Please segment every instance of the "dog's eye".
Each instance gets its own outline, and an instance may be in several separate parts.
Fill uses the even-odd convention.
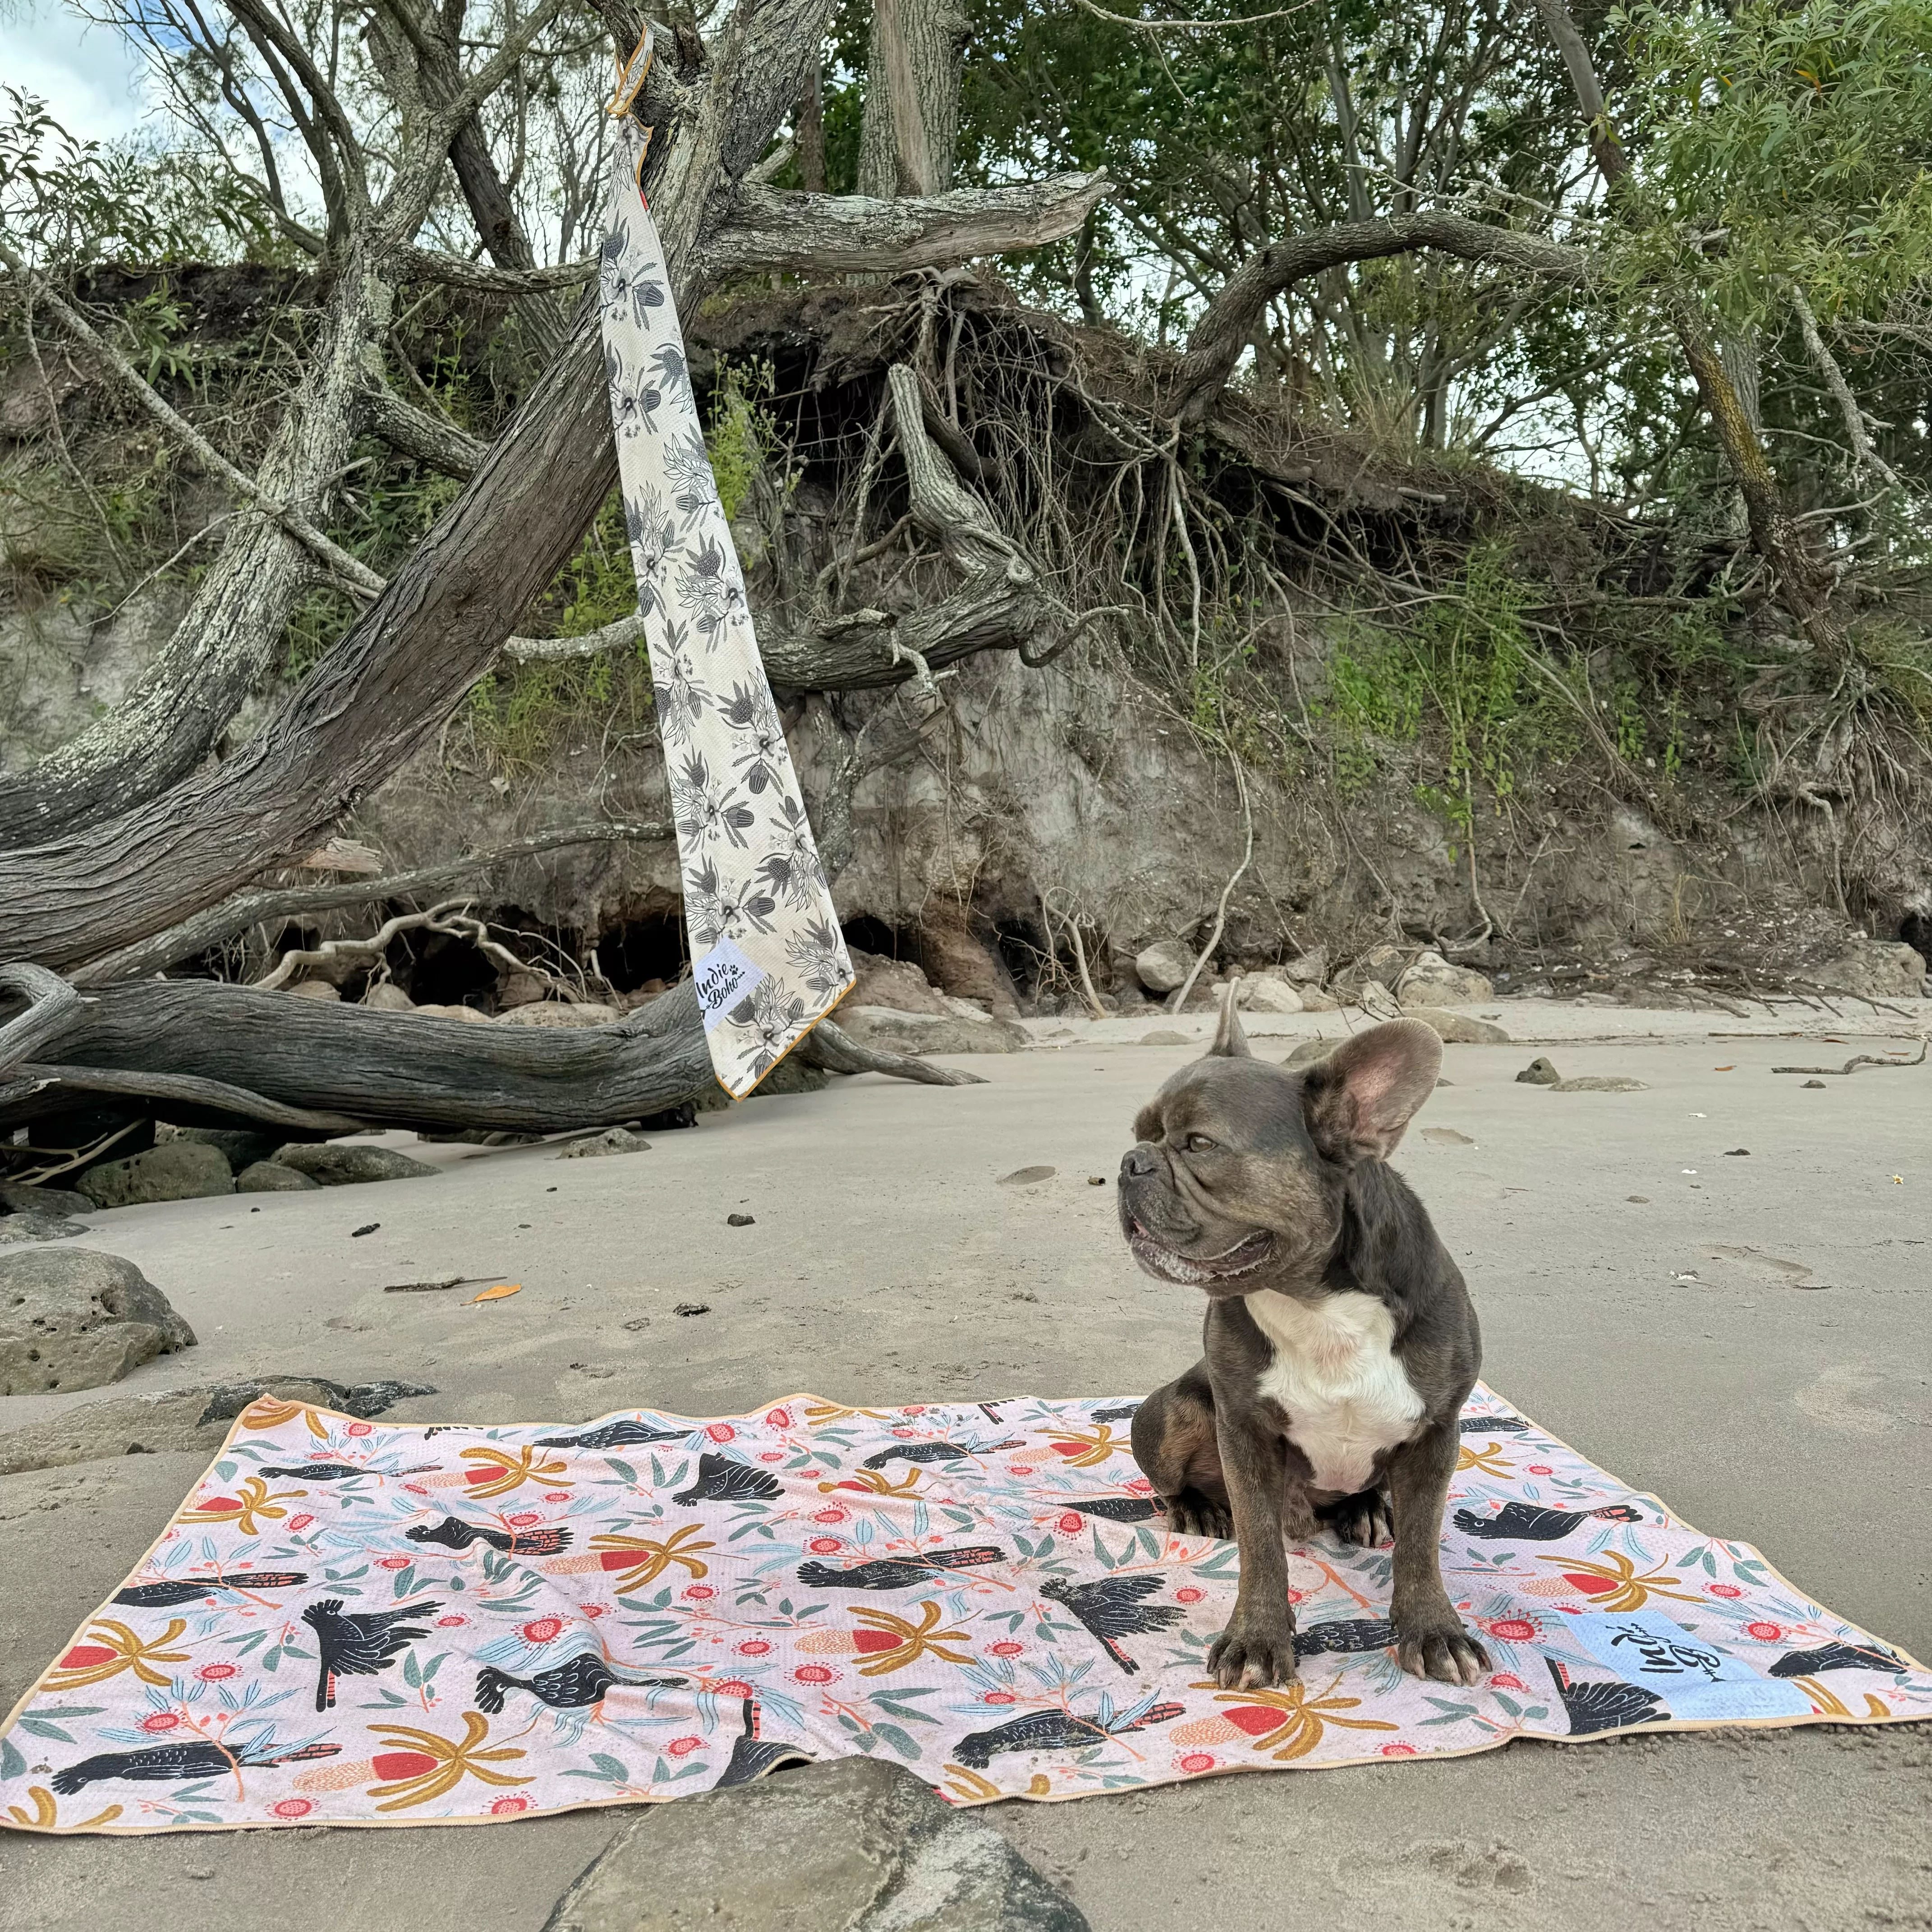
[[[1215,1150],[1219,1144],[1207,1136],[1196,1132],[1186,1135],[1183,1144],[1184,1150],[1190,1152],[1202,1152]]]

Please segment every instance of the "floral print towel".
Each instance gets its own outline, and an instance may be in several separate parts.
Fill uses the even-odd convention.
[[[1291,1553],[1300,1681],[1285,1690],[1222,1691],[1204,1676],[1204,1652],[1232,1607],[1238,1568],[1233,1544],[1171,1534],[1128,1447],[1132,1400],[1036,1400],[868,1410],[796,1395],[754,1414],[709,1421],[642,1410],[563,1427],[382,1425],[266,1397],[240,1417],[218,1459],[125,1586],[77,1632],[0,1735],[0,1822],[52,1832],[490,1821],[590,1805],[662,1800],[758,1777],[781,1764],[865,1753],[902,1762],[955,1802],[1063,1798],[1235,1771],[1468,1754],[1525,1735],[1560,1740],[1715,1724],[1873,1723],[1932,1717],[1932,1674],[1808,1598],[1748,1546],[1701,1534],[1478,1389],[1462,1423],[1463,1450],[1443,1528],[1445,1576],[1494,1661],[1486,1682],[1467,1690],[1404,1676],[1389,1648],[1390,1555],[1318,1537]]]
[[[644,133],[627,118],[616,142],[599,285],[602,332],[626,521],[652,672],[656,715],[670,788],[682,875],[685,920],[715,1072],[734,1097],[747,1095],[852,985],[854,977],[761,657],[734,544],[703,436],[659,236],[636,184]],[[622,83],[634,94],[650,58],[647,35]]]

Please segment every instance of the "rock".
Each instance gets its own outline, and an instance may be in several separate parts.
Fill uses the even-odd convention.
[[[850,952],[856,976],[854,986],[844,998],[846,1005],[890,1009],[907,1012],[953,1017],[956,1007],[949,996],[929,984],[923,971],[911,962],[886,958],[852,948]],[[986,1008],[968,1009],[970,1016],[981,1019],[988,1016]]]
[[[1013,1052],[1027,1045],[1028,1036],[1018,1024],[994,1018],[970,1019],[952,1012],[942,1016],[909,1013],[892,1009],[841,1004],[836,1014],[838,1024],[861,1045],[912,1054],[945,1054]]]
[[[1172,1028],[1159,1028],[1141,1036],[1138,1043],[1143,1046],[1184,1046],[1200,1043],[1191,1036]]]
[[[0,1212],[60,1216],[91,1214],[97,1205],[90,1198],[73,1190],[0,1180]]]
[[[1806,976],[1810,982],[1826,988],[1874,999],[1918,996],[1923,992],[1927,968],[1924,956],[1905,943],[1862,939],[1852,941],[1841,956]]]
[[[1403,1016],[1419,1020],[1431,1027],[1446,1043],[1508,1043],[1510,1037],[1504,1028],[1496,1024],[1461,1013],[1417,1006],[1406,1006]]]
[[[554,1028],[585,1028],[612,1024],[623,1017],[616,1007],[592,1003],[572,1003],[546,1000],[518,1006],[501,1015],[497,1024]]]
[[[973,933],[966,910],[955,900],[938,898],[929,902],[920,919],[917,935],[920,962],[929,982],[952,997],[984,1002],[994,1018],[1016,1022],[1019,1016],[1012,978],[996,952]]]
[[[1135,956],[1134,971],[1142,986],[1152,993],[1166,994],[1178,989],[1185,981],[1195,964],[1196,953],[1183,941],[1177,938],[1156,941]]]
[[[255,1162],[269,1160],[283,1143],[279,1135],[250,1130],[190,1128],[177,1130],[176,1138],[214,1148],[226,1160],[232,1171],[237,1174]]]
[[[463,1022],[493,1024],[490,1016],[475,1008],[466,1006],[436,1004],[417,1004],[412,1010],[419,1016],[457,1020]]]
[[[704,1316],[710,1312],[710,1304],[698,1302],[682,1302],[674,1306],[672,1312],[675,1316],[688,1318]]]
[[[1802,1083],[1803,1088],[1808,1088],[1822,1089],[1826,1084],[1821,1080],[1814,1078],[1808,1080]]]
[[[152,1358],[195,1344],[194,1332],[132,1262],[88,1250],[44,1249],[0,1256],[0,1396],[88,1389],[116,1381]]]
[[[322,1184],[304,1174],[274,1160],[260,1160],[247,1166],[236,1178],[236,1192],[245,1193],[284,1191],[318,1191]]]
[[[957,1810],[901,1766],[856,1756],[792,1769],[644,1811],[560,1900],[543,1932],[1091,1932],[1085,1916],[973,1812]]]
[[[1318,1036],[1303,1042],[1294,1048],[1283,1064],[1288,1070],[1298,1070],[1327,1058],[1339,1042]]]
[[[80,1178],[79,1189],[99,1207],[105,1208],[224,1195],[234,1192],[233,1176],[227,1160],[217,1148],[179,1137],[125,1159],[106,1161],[86,1170]]]
[[[1552,1090],[1558,1092],[1594,1092],[1622,1093],[1647,1090],[1647,1084],[1632,1078],[1615,1076],[1582,1076],[1558,1082]]]
[[[1326,946],[1319,946],[1288,962],[1280,969],[1289,980],[1298,983],[1318,983],[1327,976],[1328,958]]]
[[[1353,999],[1366,985],[1376,982],[1391,991],[1404,974],[1409,955],[1400,947],[1386,943],[1372,947],[1336,974],[1333,983],[1334,992],[1344,999]]]
[[[788,1055],[764,1077],[748,1098],[818,1091],[830,1085],[832,1076],[828,1070],[807,1062],[795,1053]]]
[[[1434,1008],[1481,1004],[1493,998],[1493,988],[1486,976],[1469,968],[1450,963],[1434,951],[1424,951],[1401,976],[1392,990],[1406,1009],[1414,1004]]]
[[[322,1378],[283,1374],[121,1397],[68,1410],[60,1415],[0,1432],[0,1476],[142,1451],[210,1453],[221,1445],[232,1420],[262,1394],[310,1403],[367,1420],[383,1412],[398,1400],[437,1393],[432,1387],[398,1381],[346,1386]]]
[[[298,997],[329,1001],[340,1001],[340,995],[339,988],[326,980],[308,979],[284,989]]]
[[[1054,1178],[1058,1170],[1052,1166],[1034,1165],[1015,1170],[999,1178],[999,1184],[1024,1186],[1037,1184]]]
[[[649,1150],[652,1143],[641,1135],[623,1126],[616,1126],[596,1135],[568,1143],[554,1157],[560,1160],[602,1156]]]
[[[1244,976],[1238,983],[1237,1003],[1240,1010],[1260,1013],[1294,1013],[1303,1010],[1303,1003],[1297,989],[1286,980],[1267,973]]]
[[[726,1225],[734,1228],[755,1225],[755,1216],[740,1212],[731,1212],[726,1217]]]
[[[403,989],[392,982],[385,981],[370,986],[364,994],[362,1004],[379,1010],[405,1012],[415,1010],[415,1003]]]
[[[1516,1082],[1553,1088],[1561,1084],[1562,1077],[1547,1058],[1538,1057],[1515,1076]]]
[[[291,1143],[278,1150],[274,1164],[290,1168],[325,1186],[356,1184],[368,1182],[434,1176],[438,1170],[394,1150],[364,1143],[344,1142]]]
[[[1303,1010],[1308,1012],[1324,1012],[1340,1010],[1342,1004],[1334,994],[1322,987],[1310,982],[1300,985],[1297,988]]]
[[[38,1211],[13,1214],[0,1218],[0,1246],[20,1246],[69,1238],[88,1232],[86,1222]],[[88,1204],[91,1212],[93,1202]]]
[[[500,1013],[544,1000],[548,990],[543,981],[532,974],[513,971],[505,974],[500,980],[496,1001]]]

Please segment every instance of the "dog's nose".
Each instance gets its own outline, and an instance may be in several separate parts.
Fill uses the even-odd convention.
[[[1139,1143],[1127,1152],[1121,1162],[1121,1177],[1124,1180],[1147,1178],[1158,1172],[1161,1159],[1156,1149],[1145,1143]]]

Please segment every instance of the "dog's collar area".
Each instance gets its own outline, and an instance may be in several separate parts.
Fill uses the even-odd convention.
[[[1136,1261],[1147,1273],[1184,1286],[1224,1282],[1250,1274],[1263,1266],[1274,1253],[1274,1235],[1265,1230],[1256,1230],[1216,1256],[1202,1257],[1184,1256],[1159,1239],[1136,1216],[1130,1220],[1128,1240]]]

